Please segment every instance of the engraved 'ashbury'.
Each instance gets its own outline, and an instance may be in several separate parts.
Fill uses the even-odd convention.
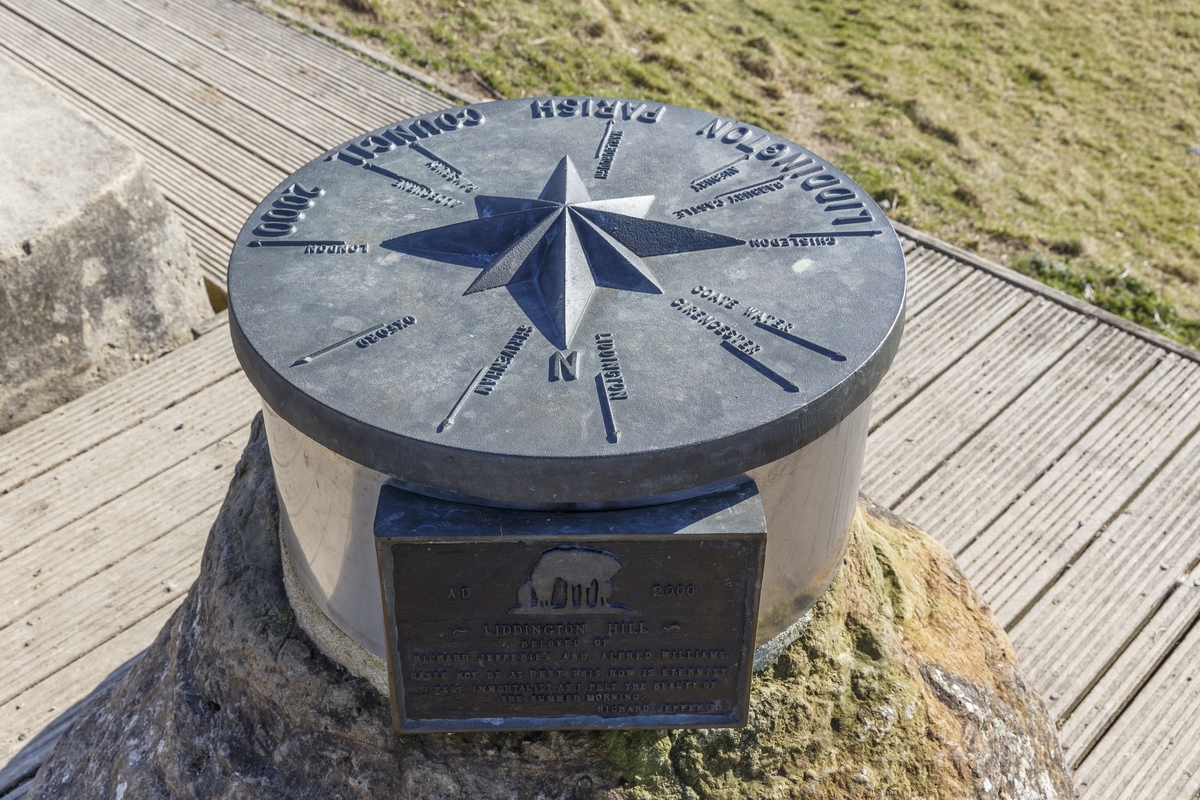
[[[443,262],[485,267],[463,294],[508,286],[529,317],[558,348],[567,349],[598,286],[661,295],[661,286],[642,259],[646,257],[745,245],[742,239],[644,218],[655,200],[654,194],[593,201],[569,157],[562,157],[537,199],[477,195],[475,200],[478,219],[401,236],[382,243],[386,248]]]

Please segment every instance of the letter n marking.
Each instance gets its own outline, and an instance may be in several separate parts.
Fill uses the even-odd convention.
[[[578,368],[578,351],[572,351],[565,358],[561,353],[556,351],[551,355],[550,360],[549,379],[552,383],[560,380],[571,381],[576,379]]]

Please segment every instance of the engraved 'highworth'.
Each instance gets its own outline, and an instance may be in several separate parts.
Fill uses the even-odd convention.
[[[594,174],[594,178],[599,179],[607,179],[621,142],[624,135],[623,131],[618,130],[612,132],[605,143],[597,168]]]

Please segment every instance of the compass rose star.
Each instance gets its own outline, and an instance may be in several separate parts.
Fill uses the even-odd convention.
[[[562,157],[537,199],[488,196],[476,197],[477,219],[401,236],[382,243],[386,248],[443,262],[485,267],[463,294],[507,286],[526,314],[560,350],[568,347],[597,287],[656,294],[663,291],[642,258],[743,245],[745,240],[644,218],[656,196],[650,195],[593,201],[570,158]]]

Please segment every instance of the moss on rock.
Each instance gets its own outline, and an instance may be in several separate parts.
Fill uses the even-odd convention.
[[[207,545],[200,579],[144,658],[114,689],[95,698],[41,769],[29,799],[56,797],[221,798],[504,798],[732,800],[746,798],[1070,798],[1071,782],[1041,700],[1023,683],[1008,640],[946,551],[924,533],[865,501],[854,519],[847,557],[831,588],[813,607],[801,637],[753,681],[750,722],[745,728],[712,730],[545,732],[391,736],[387,699],[322,655],[299,627],[284,594],[277,534],[278,511],[266,442],[258,422]]]
[[[1009,640],[946,551],[925,533],[866,501],[854,521],[847,557],[829,591],[816,603],[802,637],[753,680],[750,724],[741,730],[695,730],[646,734],[609,733],[606,750],[630,798],[696,797],[717,800],[752,797],[899,797],[948,798],[981,797],[1071,797],[1070,779],[1042,702],[1023,684]]]

